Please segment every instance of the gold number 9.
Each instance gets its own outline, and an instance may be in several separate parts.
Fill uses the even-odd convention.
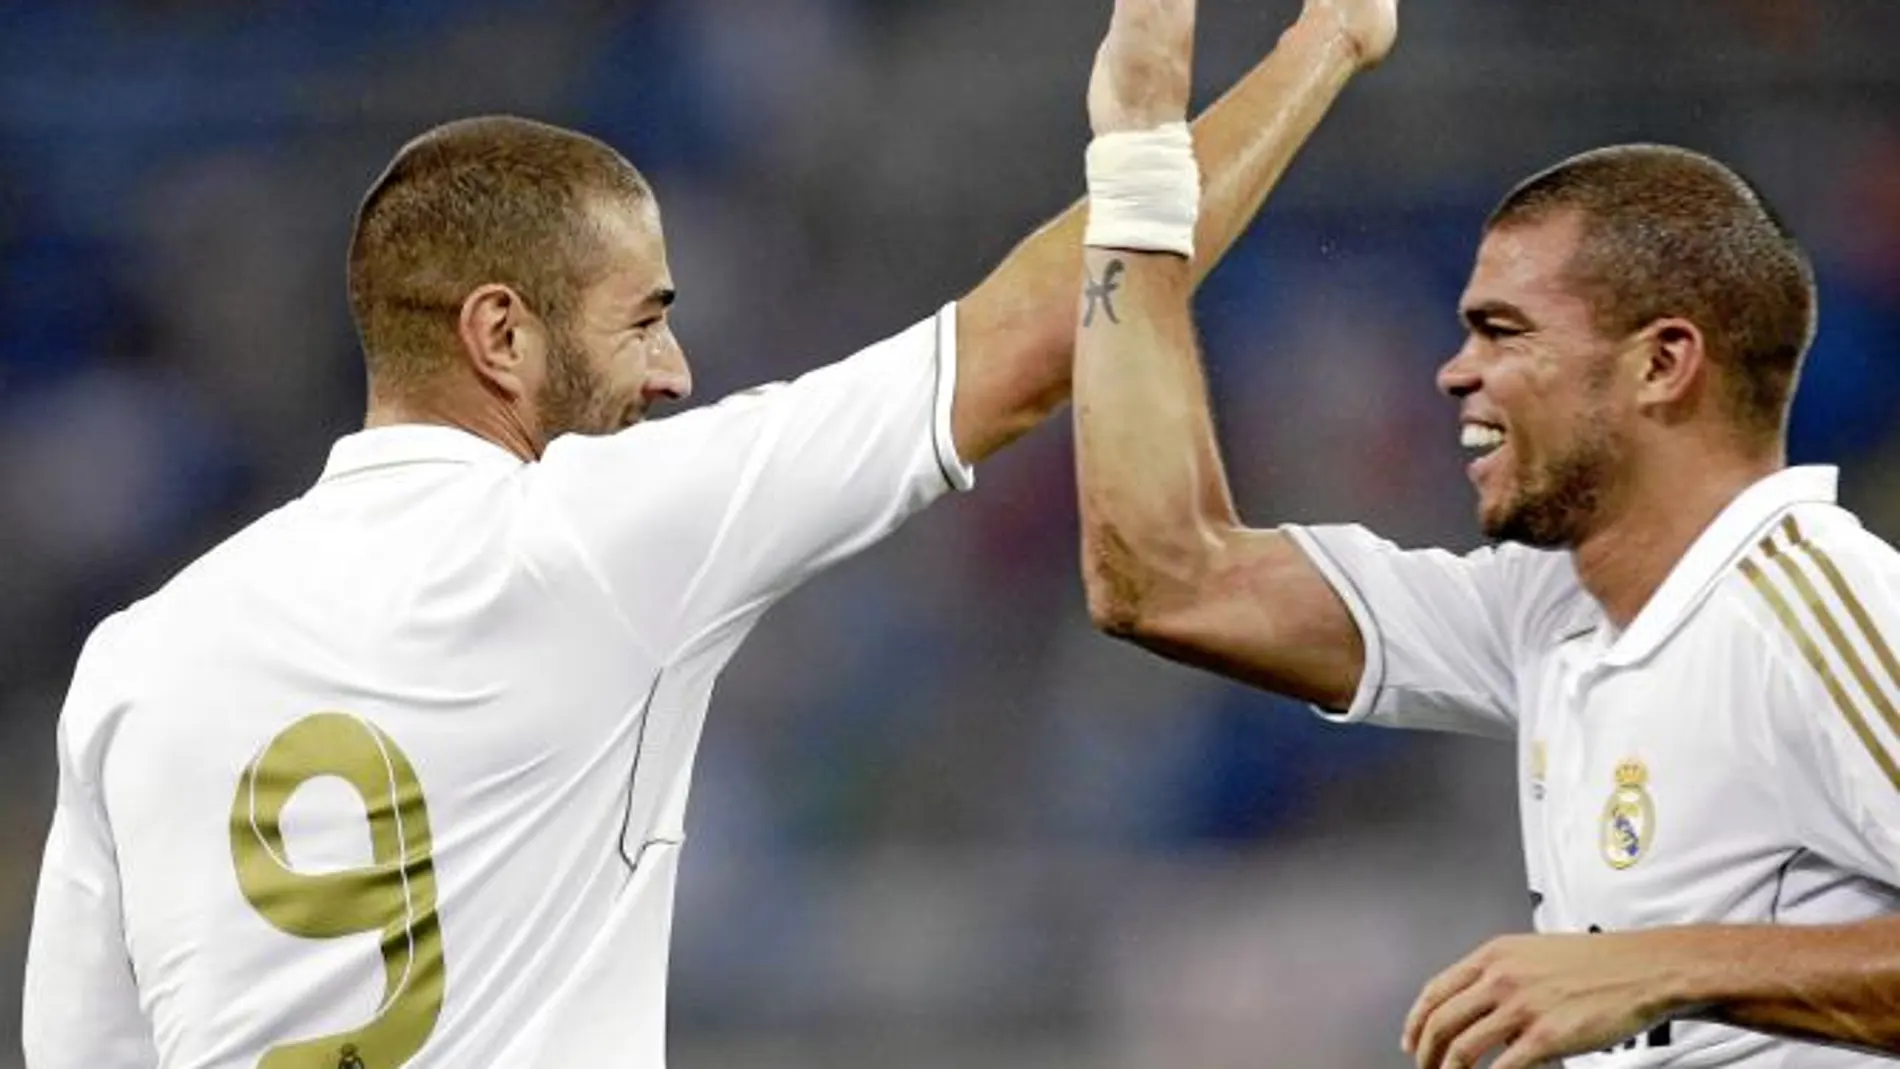
[[[259,1069],[395,1069],[417,1055],[440,1016],[446,981],[427,808],[419,781],[407,757],[381,730],[354,716],[329,711],[300,719],[271,740],[244,771],[233,804],[229,834],[238,880],[245,897],[268,922],[288,934],[311,940],[380,930],[386,987],[376,1017],[358,1030],[273,1047],[259,1061]],[[318,874],[299,873],[289,866],[280,822],[282,810],[294,792],[307,781],[333,775],[349,783],[364,802],[372,840],[372,863],[365,867]]]

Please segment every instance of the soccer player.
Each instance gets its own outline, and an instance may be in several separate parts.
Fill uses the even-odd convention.
[[[692,761],[713,681],[763,611],[807,577],[874,542],[945,491],[971,486],[971,468],[1067,400],[1083,213],[1077,207],[1025,241],[972,292],[895,337],[805,376],[662,421],[640,422],[650,403],[687,395],[691,377],[667,316],[675,297],[655,194],[620,154],[577,133],[515,119],[485,117],[435,128],[404,147],[363,200],[350,247],[348,284],[371,383],[367,429],[338,441],[316,486],[197,561],[153,596],[102,623],[87,642],[59,723],[59,794],[41,877],[27,967],[24,1037],[32,1069],[396,1069],[400,1067],[661,1065],[667,939]],[[1209,178],[1198,215],[1205,265],[1230,245],[1364,57],[1357,11],[1382,0],[1313,0],[1278,48],[1202,119],[1196,135]],[[1095,80],[1130,109],[1158,90],[1134,73],[1152,64],[1186,64],[1185,41],[1154,34],[1146,0],[1118,0]]]
[[[1074,384],[1085,578],[1096,624],[1160,654],[1316,703],[1341,722],[1462,731],[1516,740],[1525,856],[1538,935],[1499,938],[1429,982],[1402,1027],[1402,1044],[1423,1067],[1520,1069],[1573,1055],[1572,1065],[1815,1068],[1865,1064],[1900,1047],[1900,556],[1835,503],[1835,471],[1785,466],[1786,413],[1817,313],[1810,262],[1758,193],[1720,163],[1680,149],[1635,144],[1585,153],[1524,181],[1489,218],[1460,307],[1469,338],[1437,376],[1456,403],[1483,533],[1501,544],[1466,554],[1401,550],[1356,526],[1245,528],[1235,514],[1212,426],[1187,303],[1193,276],[1185,230],[1090,234]],[[1192,166],[1186,151],[1154,143],[1150,171]],[[1158,186],[1123,198],[1167,203]]]

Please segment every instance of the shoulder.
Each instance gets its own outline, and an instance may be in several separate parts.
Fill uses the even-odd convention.
[[[301,506],[296,500],[253,520],[194,559],[129,607],[127,614],[128,627],[135,633],[192,610],[188,607],[220,602],[233,587],[253,585],[295,567],[295,518]]]
[[[1600,621],[1600,610],[1579,581],[1572,556],[1566,551],[1542,550],[1514,543],[1503,543],[1490,550],[1496,556],[1497,585],[1505,619],[1512,633],[1527,647],[1542,647],[1556,644],[1579,631],[1595,626]]]
[[[59,746],[65,751],[63,762],[91,781],[102,763],[102,749],[113,733],[112,729],[126,709],[146,668],[140,636],[150,625],[141,603],[113,613],[94,627],[81,648],[59,716],[58,728]]]
[[[1900,615],[1900,551],[1863,527],[1851,513],[1834,506],[1808,505],[1793,510],[1745,554],[1730,587],[1734,618],[1748,621],[1750,634],[1734,641],[1733,671],[1748,692],[1760,695],[1777,757],[1795,767],[1819,768],[1825,780],[1853,781],[1852,769],[1874,776],[1870,783],[1900,787]]]
[[[1573,559],[1567,551],[1539,549],[1516,543],[1502,543],[1474,551],[1472,556],[1487,555],[1493,558],[1499,581],[1515,599],[1547,609],[1565,608],[1587,599],[1576,572]]]
[[[762,420],[784,406],[786,383],[775,382],[742,390],[711,402],[678,413],[644,421],[611,434],[595,435],[570,434],[557,437],[528,471],[534,480],[563,480],[601,475],[623,482],[635,473],[648,483],[664,476],[689,473],[692,460],[711,452],[743,451],[753,446]],[[665,467],[630,470],[629,464],[657,464],[664,458]]]
[[[1852,513],[1833,505],[1809,505],[1792,510],[1744,552],[1725,582],[1731,620],[1738,624],[1736,641],[1745,653],[1756,653],[1791,677],[1797,691],[1817,697],[1825,691],[1831,701],[1884,701],[1900,684],[1900,551],[1864,527]]]
[[[163,656],[166,636],[174,637],[196,614],[218,611],[231,591],[285,567],[282,531],[286,509],[279,509],[254,521],[181,568],[160,585],[102,619],[89,634],[78,657],[63,719],[77,723],[81,710],[103,704],[106,694],[123,696],[132,693],[151,665]]]
[[[1405,549],[1359,525],[1300,527],[1282,527],[1312,557],[1336,588],[1343,585],[1374,601],[1389,603],[1395,594],[1422,616],[1442,620],[1473,611],[1521,646],[1540,646],[1590,623],[1595,617],[1595,607],[1579,583],[1570,554],[1507,543],[1485,546],[1461,553],[1441,548]]]
[[[1850,623],[1860,630],[1885,630],[1900,622],[1900,552],[1879,536],[1865,529],[1853,514],[1836,506],[1811,505],[1791,510],[1743,553],[1726,581],[1731,602],[1764,627],[1798,648],[1800,635],[1845,630]]]

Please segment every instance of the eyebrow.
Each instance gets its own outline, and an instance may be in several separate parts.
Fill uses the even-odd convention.
[[[1460,309],[1460,318],[1463,323],[1474,329],[1481,327],[1488,321],[1496,319],[1505,319],[1528,325],[1532,320],[1517,306],[1501,300],[1487,300],[1477,302]]]
[[[677,298],[677,291],[670,287],[659,287],[652,291],[640,302],[642,306],[656,303],[662,308],[667,308],[673,305]]]

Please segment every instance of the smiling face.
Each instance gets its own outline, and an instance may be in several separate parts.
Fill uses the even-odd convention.
[[[571,313],[549,324],[545,376],[533,402],[544,442],[565,433],[604,434],[628,427],[642,419],[655,401],[684,399],[691,391],[690,371],[671,328],[669,310],[675,296],[657,204],[650,196],[635,203],[604,199],[595,202],[589,211],[597,231],[597,266]]]
[[[1461,443],[1473,458],[1467,471],[1478,493],[1478,519],[1486,537],[1550,548],[1576,545],[1589,532],[1620,482],[1630,452],[1628,427],[1634,411],[1633,399],[1619,395],[1617,370],[1621,340],[1601,334],[1590,302],[1577,289],[1570,268],[1584,231],[1579,214],[1560,211],[1540,219],[1497,227],[1486,233],[1460,306],[1468,340],[1438,374],[1439,388],[1460,402]]]

